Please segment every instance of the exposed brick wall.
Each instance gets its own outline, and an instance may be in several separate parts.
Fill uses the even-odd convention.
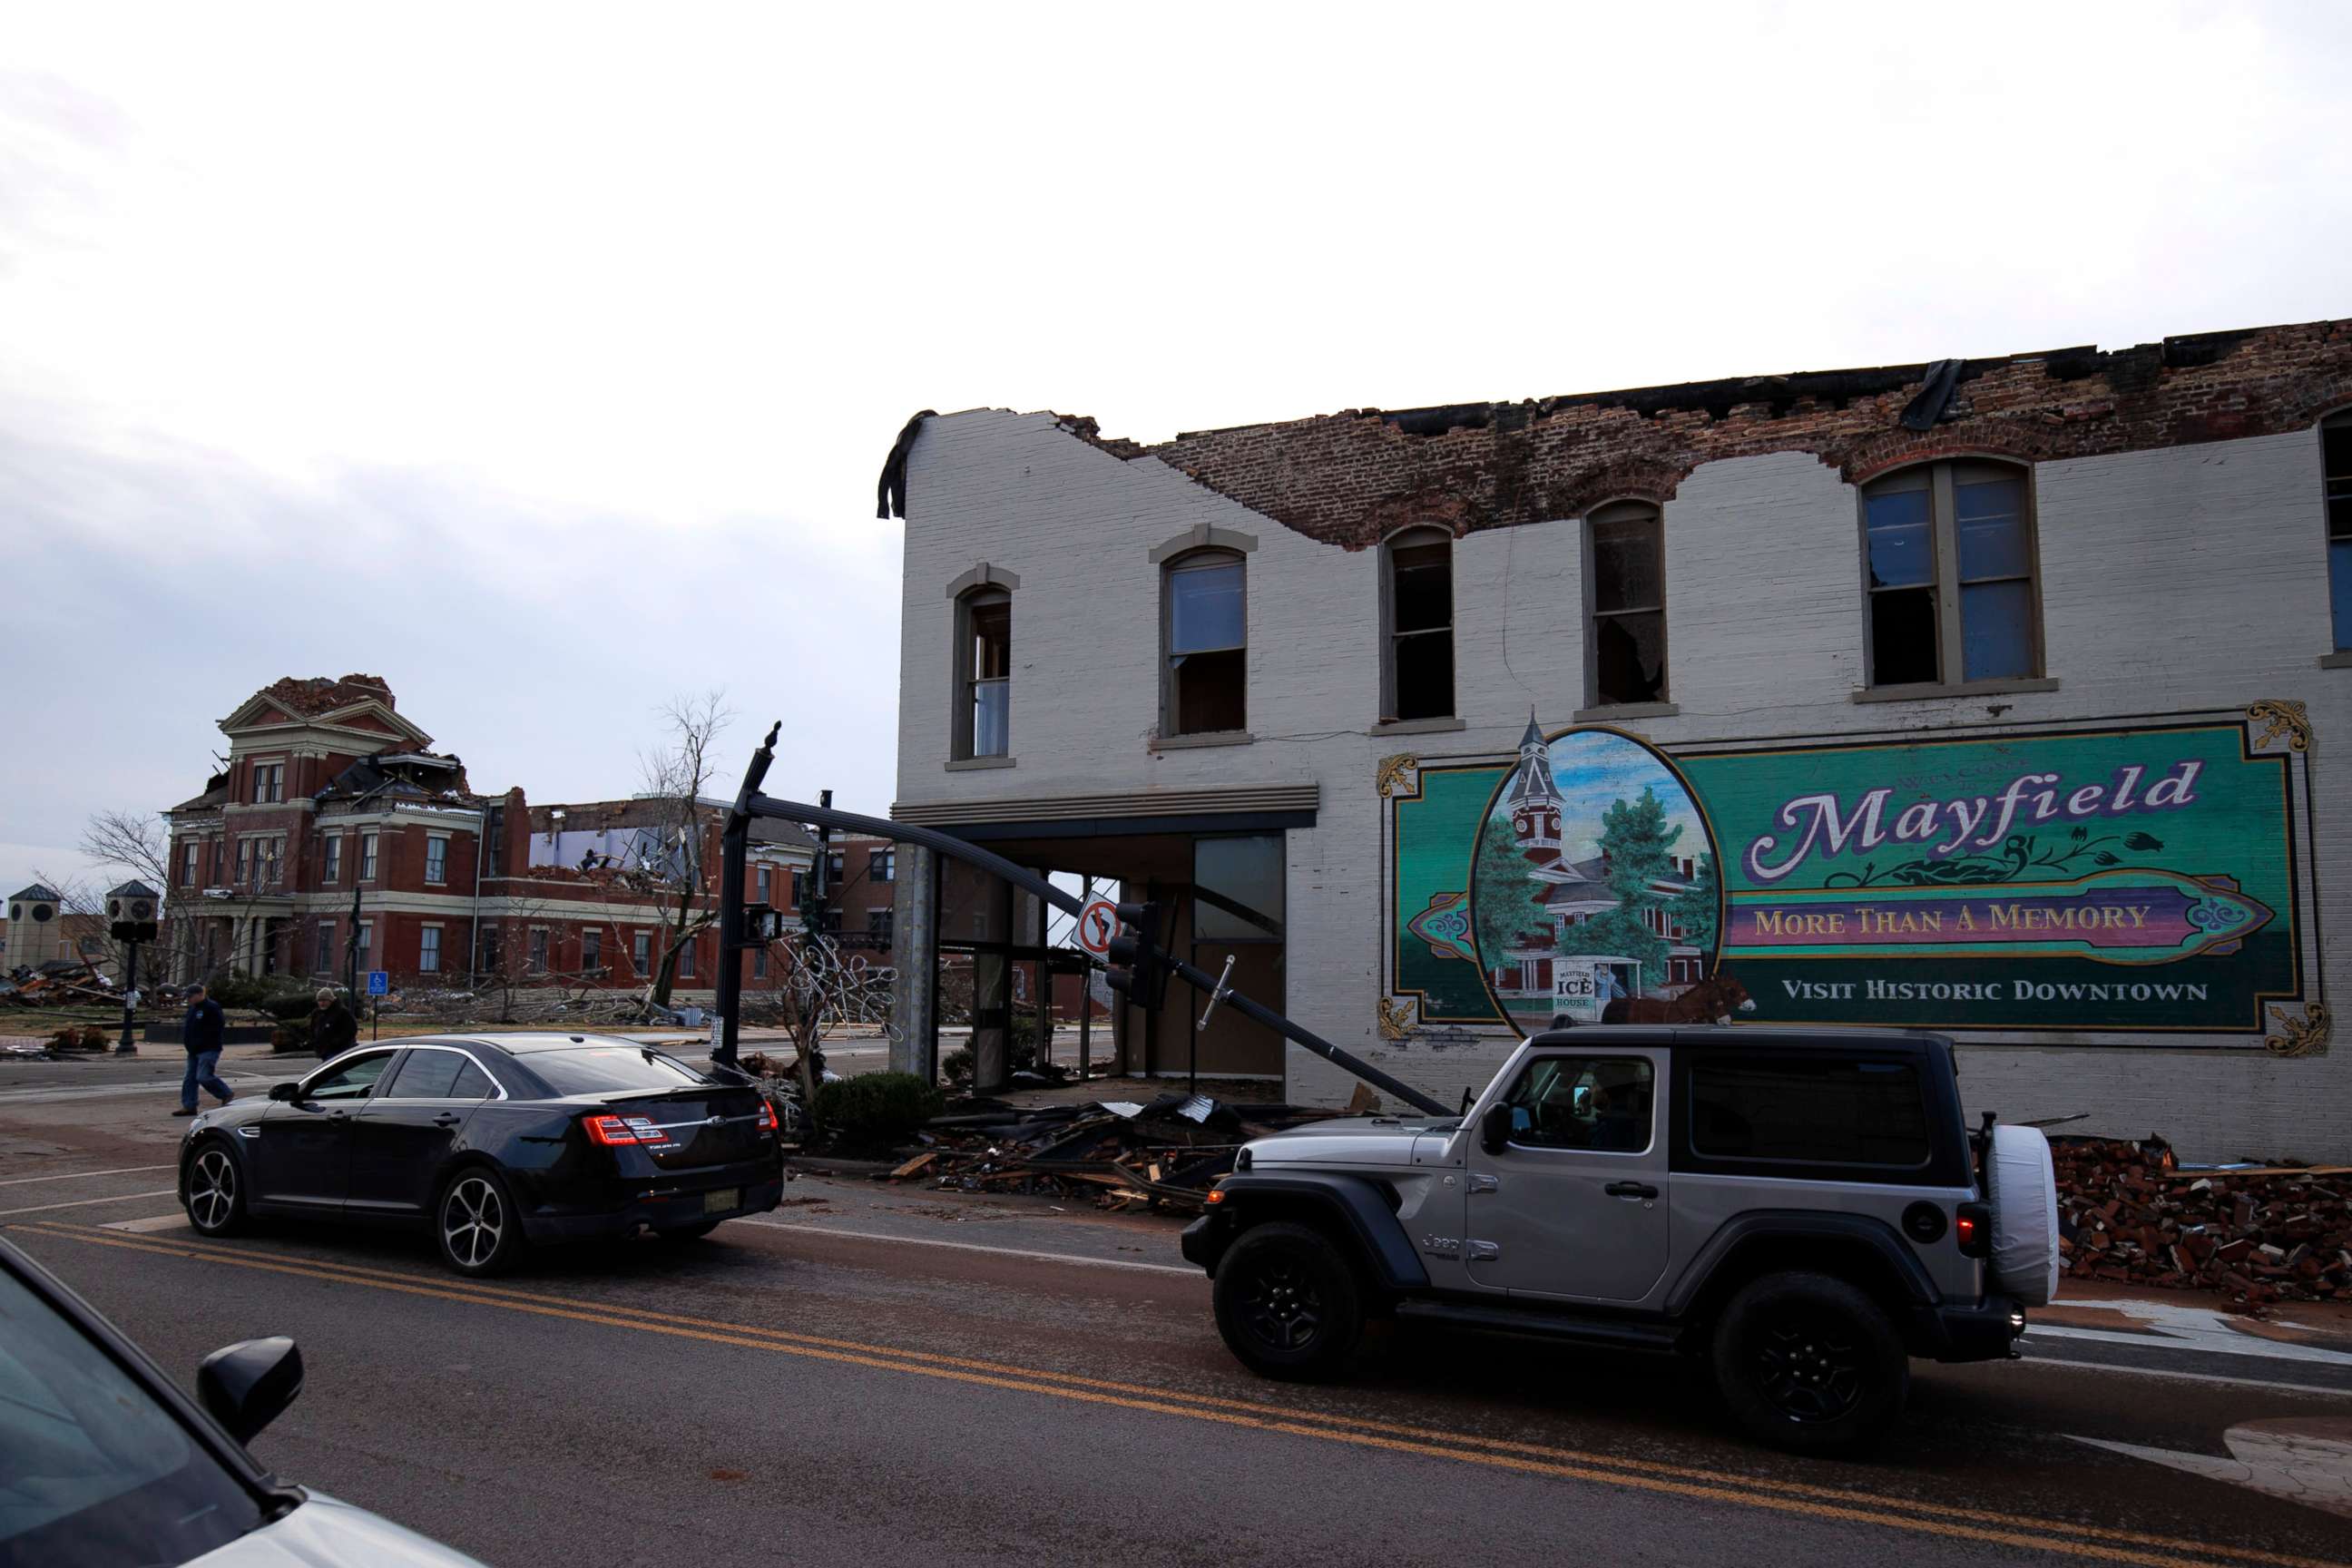
[[[1460,533],[1579,516],[1612,498],[1668,500],[1701,463],[1776,452],[1811,453],[1851,483],[1919,459],[1971,452],[2036,463],[2285,433],[2352,402],[2352,321],[2333,321],[2179,338],[2108,353],[2082,348],[1967,363],[1939,420],[1925,433],[1903,428],[1900,416],[1920,391],[1927,365],[1805,374],[1397,414],[1365,409],[1277,424],[1192,433],[1149,448],[1100,437],[1092,420],[1065,419],[1063,427],[1119,458],[1155,457],[1223,495],[1317,540],[1360,550],[1406,524],[1439,522]]]

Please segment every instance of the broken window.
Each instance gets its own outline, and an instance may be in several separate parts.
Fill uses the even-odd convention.
[[[1002,588],[982,588],[966,594],[957,600],[958,679],[959,687],[953,754],[958,760],[1009,756],[1010,597]]]
[[[1168,658],[1161,733],[1178,735],[1238,731],[1245,729],[1246,626],[1244,563],[1240,555],[1221,552],[1197,552],[1175,563],[1166,572],[1164,640]]]
[[[1871,485],[1864,496],[1869,642],[1869,684],[1878,687],[2026,678],[2040,674],[2035,553],[2024,471],[1988,463],[1947,461],[1908,469]]]
[[[2336,650],[2352,649],[2352,412],[2336,415],[2323,426],[2324,496],[2327,517],[2334,646]]]
[[[1386,607],[1389,632],[1384,721],[1405,721],[1450,717],[1454,713],[1451,535],[1439,529],[1415,529],[1389,542]]]
[[[1597,509],[1590,516],[1591,706],[1599,707],[1666,701],[1666,631],[1664,606],[1664,580],[1662,518],[1658,508],[1643,501],[1622,501]]]

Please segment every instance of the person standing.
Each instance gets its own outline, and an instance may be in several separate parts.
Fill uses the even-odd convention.
[[[354,1014],[342,1004],[333,988],[321,988],[316,994],[316,1005],[310,1018],[310,1038],[320,1060],[327,1060],[350,1048],[356,1042],[357,1022]]]
[[[225,1014],[220,1005],[211,999],[205,985],[198,984],[190,990],[190,1005],[184,1017],[183,1038],[187,1062],[182,1090],[182,1106],[173,1116],[194,1116],[197,1110],[199,1087],[211,1093],[225,1106],[234,1099],[234,1092],[215,1074],[224,1044]]]

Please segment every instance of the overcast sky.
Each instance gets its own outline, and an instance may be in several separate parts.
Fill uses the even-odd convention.
[[[629,793],[666,698],[721,685],[742,715],[721,753],[731,773],[771,718],[788,728],[772,785],[883,813],[892,795],[899,525],[873,519],[876,470],[916,408],[1055,407],[1133,437],[1367,405],[1402,406],[2063,346],[2352,314],[2347,126],[2352,6],[923,6],[853,9],[7,5],[0,61],[0,533],[8,587],[0,687],[0,888],[82,870],[72,847],[90,810],[163,807],[202,788],[223,715],[276,676],[377,672],[480,788],[573,799]]]

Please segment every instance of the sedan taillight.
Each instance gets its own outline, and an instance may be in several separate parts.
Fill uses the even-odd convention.
[[[609,1147],[636,1145],[640,1141],[639,1135],[623,1117],[606,1114],[588,1117],[583,1120],[583,1126],[592,1142]]]

